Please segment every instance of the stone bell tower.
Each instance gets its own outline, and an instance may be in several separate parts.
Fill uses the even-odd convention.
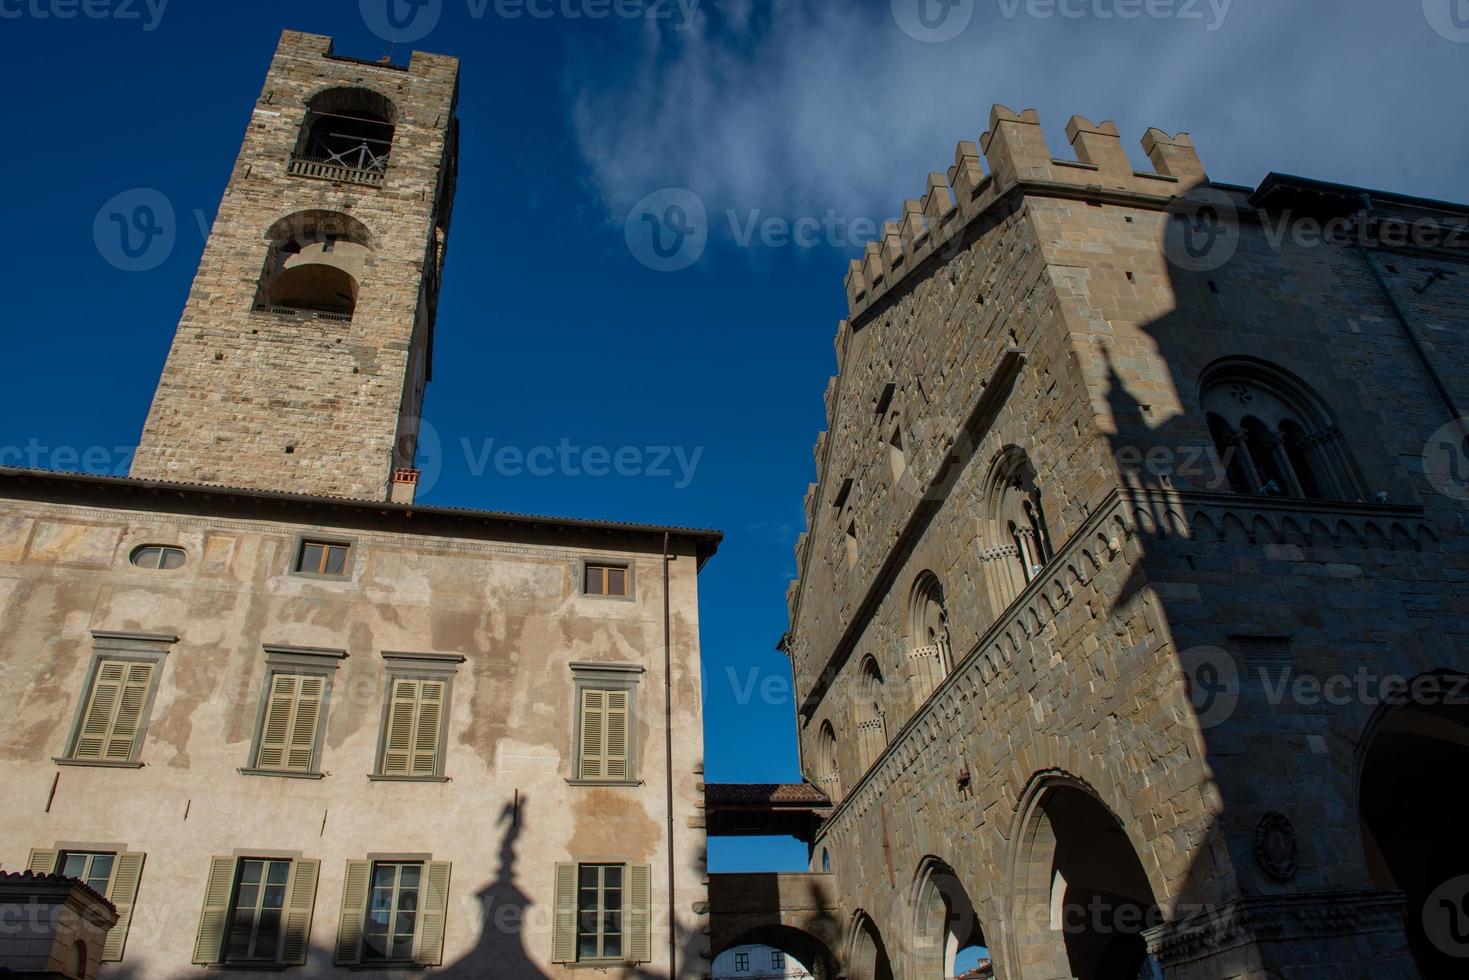
[[[389,499],[396,469],[412,468],[424,395],[430,374],[435,316],[456,181],[458,60],[415,52],[407,67],[336,56],[330,37],[284,32],[257,102],[164,368],[132,468],[132,477],[365,499]]]

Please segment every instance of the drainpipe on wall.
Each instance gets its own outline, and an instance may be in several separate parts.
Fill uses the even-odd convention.
[[[664,676],[665,694],[664,707],[667,831],[667,869],[670,970],[669,980],[675,980],[677,973],[677,927],[675,893],[674,808],[673,770],[672,707],[673,689],[671,671],[671,618],[669,533],[665,531],[662,551],[664,622],[663,626],[664,652]]]
[[[1375,279],[1400,326],[1404,335],[1417,355],[1437,392],[1462,431],[1469,436],[1469,423],[1457,407],[1451,395],[1432,363],[1415,332],[1405,312],[1397,301],[1375,260],[1363,242],[1363,235],[1358,235],[1355,245]],[[1365,193],[1361,194],[1364,210],[1364,232],[1374,216],[1374,206],[1371,194]]]

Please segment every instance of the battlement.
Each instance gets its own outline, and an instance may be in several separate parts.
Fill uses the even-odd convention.
[[[1052,156],[1034,108],[1020,113],[996,104],[990,114],[989,127],[977,143],[963,140],[957,144],[954,163],[945,173],[930,172],[922,198],[905,200],[900,218],[884,223],[881,240],[868,243],[861,258],[852,260],[845,282],[850,320],[858,318],[936,251],[968,227],[970,222],[1018,187],[1083,196],[1117,194],[1165,200],[1182,194],[1208,179],[1188,133],[1171,134],[1151,127],[1140,142],[1155,171],[1135,171],[1123,147],[1118,129],[1114,122],[1094,123],[1082,116],[1073,116],[1065,129],[1076,159],[1062,159]]]

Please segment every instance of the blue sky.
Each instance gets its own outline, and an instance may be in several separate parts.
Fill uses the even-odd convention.
[[[426,413],[438,477],[424,499],[438,504],[718,527],[728,539],[702,578],[708,777],[715,782],[797,780],[788,666],[773,646],[785,628],[785,595],[821,411],[836,324],[846,311],[841,280],[863,232],[921,193],[927,173],[950,164],[956,140],[978,138],[992,102],[1038,108],[1055,156],[1069,155],[1063,131],[1070,114],[1117,121],[1139,168],[1147,163],[1135,143],[1148,126],[1191,132],[1214,179],[1251,184],[1272,170],[1456,200],[1469,199],[1469,134],[1459,109],[1469,68],[1469,1],[1455,0],[956,0],[918,20],[915,0],[871,4],[718,0],[429,0],[396,10],[414,40],[392,45],[382,0],[224,3],[187,0],[0,0],[0,71],[11,134],[0,160],[5,195],[5,334],[15,369],[0,398],[0,462],[97,471],[119,466],[137,437],[211,219],[281,28],[334,35],[339,53],[371,58],[421,48],[463,58],[461,175]],[[93,228],[107,201],[156,190],[173,210],[171,246],[131,272]],[[589,475],[576,466],[542,477],[494,463],[496,450],[563,446],[625,452],[624,474]],[[803,849],[764,842],[717,842],[710,855],[716,871],[804,865]],[[670,259],[653,252],[645,213],[693,231]]]

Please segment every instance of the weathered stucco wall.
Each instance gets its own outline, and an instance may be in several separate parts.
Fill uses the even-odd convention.
[[[453,862],[444,969],[462,975],[569,976],[576,972],[549,964],[554,862],[605,859],[652,864],[654,891],[653,975],[668,977],[667,811],[665,797],[662,538],[546,529],[500,537],[470,531],[462,538],[391,533],[334,521],[323,526],[4,499],[0,506],[0,682],[14,705],[0,723],[0,782],[7,792],[0,863],[23,868],[28,849],[63,841],[120,843],[147,856],[124,962],[108,969],[118,976],[188,975],[210,855],[251,848],[297,852],[322,861],[309,967],[330,968],[345,861],[372,853],[426,853]],[[705,901],[703,832],[690,821],[699,814],[702,761],[696,558],[688,541],[674,537],[670,576],[676,908],[683,956],[696,964],[707,946],[695,906]],[[137,770],[58,766],[85,682],[95,630],[173,634]],[[245,775],[266,667],[263,644],[342,649],[348,654],[333,679],[320,780]],[[444,783],[372,782],[384,701],[385,651],[465,656],[454,679]],[[574,723],[573,661],[642,666],[636,698],[639,787],[570,786]],[[325,582],[288,573],[299,533],[327,533],[355,541],[350,580]],[[596,557],[632,562],[636,585],[632,602],[582,596],[577,562]],[[130,552],[143,543],[181,546],[189,561],[177,571],[146,571],[129,564]]]

